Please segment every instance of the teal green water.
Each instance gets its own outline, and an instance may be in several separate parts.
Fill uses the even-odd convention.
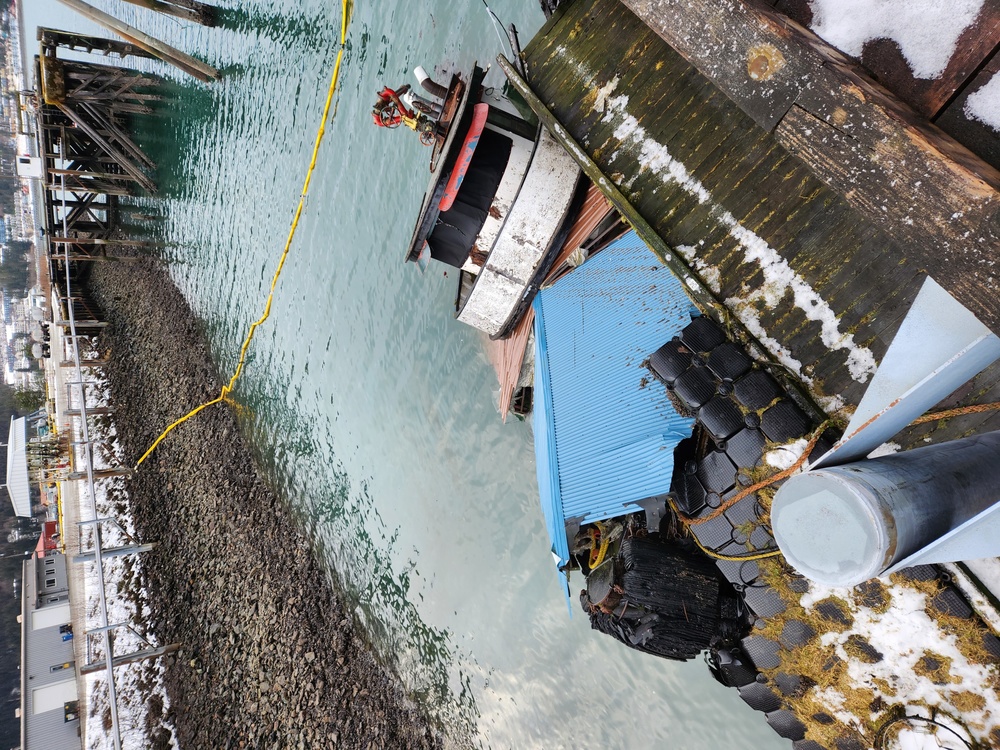
[[[502,748],[652,747],[753,749],[787,747],[732,691],[715,684],[703,663],[677,664],[637,654],[594,632],[581,612],[569,618],[553,566],[537,496],[530,424],[502,424],[493,405],[495,381],[477,333],[451,319],[455,277],[434,266],[423,276],[401,261],[427,177],[428,152],[406,133],[372,128],[368,112],[376,89],[410,80],[412,66],[487,61],[501,48],[480,0],[457,3],[359,2],[355,4],[340,89],[298,233],[277,291],[271,319],[258,331],[238,393],[245,424],[271,482],[302,518],[324,560],[356,606],[357,617],[380,655],[395,666],[412,693],[444,724],[455,742]],[[175,100],[145,140],[159,163],[162,221],[148,227],[167,241],[171,272],[205,326],[222,372],[230,372],[249,322],[258,317],[298,199],[334,59],[340,27],[339,2],[251,2],[225,14],[223,28],[203,29],[113,1],[100,7],[224,69],[225,79],[209,86],[176,77]],[[496,1],[494,9],[503,20],[518,25],[524,44],[544,20],[535,2]],[[27,27],[89,28],[52,0],[31,0]]]

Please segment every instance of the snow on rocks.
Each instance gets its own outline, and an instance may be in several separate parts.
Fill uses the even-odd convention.
[[[118,716],[123,750],[144,750],[148,748],[178,748],[176,733],[170,715],[170,706],[164,682],[164,666],[161,659],[119,666],[115,671]],[[145,573],[141,556],[135,555],[104,560],[104,589],[106,594],[108,623],[127,623],[139,633],[146,632],[149,615],[149,595],[144,582]],[[81,520],[93,520],[95,507],[100,518],[115,518],[121,528],[106,522],[101,530],[105,547],[129,543],[126,536],[134,533],[129,497],[123,479],[115,478],[95,483],[93,499],[85,482],[79,484]],[[111,711],[106,672],[87,675],[86,747],[90,750],[107,747]],[[95,445],[94,466],[98,468],[122,465],[122,451],[109,418],[92,419],[89,436]],[[84,572],[86,629],[95,629],[104,625],[100,607],[100,579],[96,564],[89,563]],[[88,407],[108,406],[108,383],[89,370],[88,384],[85,388]],[[114,631],[115,654],[119,655],[149,647],[133,634],[124,629]],[[80,434],[74,436],[75,464],[83,467],[85,458]],[[82,534],[84,549],[92,549],[94,541],[93,525]],[[104,658],[99,638],[91,638],[93,660]]]
[[[831,648],[845,664],[849,688],[873,691],[885,705],[900,704],[908,713],[930,717],[930,711],[938,712],[936,718],[958,715],[964,727],[980,741],[988,740],[990,732],[1000,724],[1000,697],[994,687],[997,683],[997,666],[974,663],[959,648],[956,636],[945,631],[928,612],[930,601],[927,593],[917,587],[889,578],[879,580],[885,591],[886,600],[882,606],[868,606],[858,601],[851,589],[831,587],[813,583],[798,603],[809,612],[820,603],[832,598],[848,606],[852,627],[838,632],[828,632],[820,636],[820,644]],[[810,696],[829,713],[845,723],[859,728],[876,717],[851,715],[844,707],[843,690],[818,685]],[[858,659],[850,646],[860,641],[880,656],[876,659]],[[959,694],[978,695],[975,706],[965,706],[960,713],[955,707]],[[927,727],[917,726],[905,731],[911,743],[924,734]],[[921,748],[920,743],[899,747]],[[945,674],[932,667],[936,663]]]

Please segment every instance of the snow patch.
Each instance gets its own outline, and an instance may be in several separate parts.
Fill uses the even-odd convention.
[[[977,120],[987,125],[995,130],[1000,131],[1000,74],[994,74],[988,82],[968,97],[964,106],[964,112],[968,118]]]
[[[805,438],[801,438],[793,442],[775,448],[764,454],[763,459],[770,466],[780,470],[785,470],[790,468],[800,459],[809,443]]]
[[[165,686],[165,664],[160,659],[119,666],[114,673],[123,750],[144,750],[152,746],[154,733],[166,732],[168,746],[176,750],[179,746],[170,714],[170,705]],[[109,623],[130,623],[139,632],[150,631],[151,610],[141,555],[109,558],[104,561],[104,585]],[[85,482],[78,482],[80,520],[85,521],[94,519],[93,506],[101,518],[115,518],[122,528],[106,523],[101,528],[104,546],[125,545],[135,533],[134,523],[129,513],[132,501],[127,492],[125,479],[113,478],[95,483],[93,499]],[[106,671],[86,676],[87,693],[86,738],[86,750],[102,750],[108,746],[109,736],[104,727],[109,698]],[[107,418],[96,417],[89,430],[94,446],[94,468],[124,465],[124,457],[113,426]],[[84,574],[85,604],[85,626],[88,630],[100,627],[100,579],[96,564],[86,564]],[[87,386],[70,388],[69,406],[81,400],[81,389],[89,407],[110,405],[109,390],[106,380],[92,378],[97,373],[88,373]],[[127,630],[117,629],[114,633],[114,651],[118,656],[147,646]],[[77,466],[86,465],[79,422],[74,425],[74,458]],[[81,546],[86,550],[94,549],[94,526],[89,524],[81,534]],[[104,658],[101,641],[94,638],[92,659]],[[151,716],[151,707],[156,705],[158,713]]]
[[[975,21],[983,4],[983,0],[952,0],[945,2],[938,0],[808,0],[813,14],[811,29],[830,44],[855,58],[861,56],[866,41],[882,38],[890,39],[898,43],[904,57],[916,78],[933,79],[942,74],[953,56],[961,33]]]
[[[710,265],[696,255],[697,249],[692,246],[681,245],[676,248],[678,251],[698,272],[705,284],[717,295],[721,293],[721,275],[718,269]]]
[[[953,714],[952,694],[960,692],[973,692],[985,699],[983,709],[965,711],[961,718],[966,727],[986,734],[1000,719],[1000,696],[988,686],[995,684],[997,666],[970,663],[957,646],[956,637],[942,630],[926,611],[928,602],[926,593],[912,587],[893,583],[889,578],[882,578],[891,602],[885,611],[878,611],[853,603],[852,590],[812,583],[808,592],[802,595],[800,603],[807,611],[830,596],[848,604],[854,625],[846,632],[828,632],[819,637],[821,644],[833,647],[837,654],[847,665],[847,675],[853,687],[872,689],[890,704],[900,702],[909,714],[929,715],[923,706]],[[936,685],[930,675],[918,674],[918,664],[927,653],[950,661],[950,684]],[[852,636],[859,636],[884,656],[881,661],[871,664],[851,657],[845,647]],[[814,689],[813,696],[833,714],[843,708],[843,702],[834,691]],[[892,693],[886,696],[879,687],[884,684],[890,686]],[[915,726],[912,732],[914,738],[921,735],[921,727]],[[944,740],[949,733],[945,732],[938,737]]]

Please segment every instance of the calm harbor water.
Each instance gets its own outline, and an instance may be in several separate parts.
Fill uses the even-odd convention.
[[[407,686],[457,741],[495,747],[653,747],[762,749],[787,747],[735,693],[715,683],[702,663],[677,664],[637,654],[592,631],[582,611],[569,616],[553,567],[537,496],[531,429],[527,422],[502,425],[493,405],[495,381],[477,334],[450,316],[456,278],[433,265],[424,276],[401,260],[427,177],[427,152],[410,133],[378,131],[367,113],[380,85],[412,82],[411,67],[490,60],[502,49],[482,3],[380,1],[355,3],[335,117],[329,126],[303,219],[278,288],[271,318],[258,333],[238,392],[243,418],[266,473],[312,534],[317,551],[357,605],[357,614],[377,651],[396,666]],[[222,28],[204,29],[110,0],[99,7],[224,69],[225,79],[207,87],[157,67],[175,80],[175,101],[145,139],[159,166],[163,219],[149,228],[167,242],[171,272],[205,326],[221,371],[230,373],[248,324],[258,316],[298,198],[335,55],[340,24],[339,3],[304,0],[244,3],[224,14]],[[28,40],[38,25],[95,30],[53,0],[26,0]],[[495,13],[518,26],[524,44],[544,20],[536,2],[495,1]]]

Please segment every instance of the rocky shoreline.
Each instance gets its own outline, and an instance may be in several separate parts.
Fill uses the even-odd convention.
[[[144,557],[152,613],[150,629],[161,642],[181,642],[180,654],[167,660],[166,687],[180,748],[438,748],[444,739],[406,696],[399,680],[373,657],[285,504],[265,485],[230,407],[214,405],[174,432],[128,482],[140,535],[158,546]],[[88,290],[110,323],[99,345],[111,358],[107,369],[118,437],[128,461],[133,464],[167,424],[218,393],[221,381],[194,316],[164,269],[156,263],[91,263]]]

